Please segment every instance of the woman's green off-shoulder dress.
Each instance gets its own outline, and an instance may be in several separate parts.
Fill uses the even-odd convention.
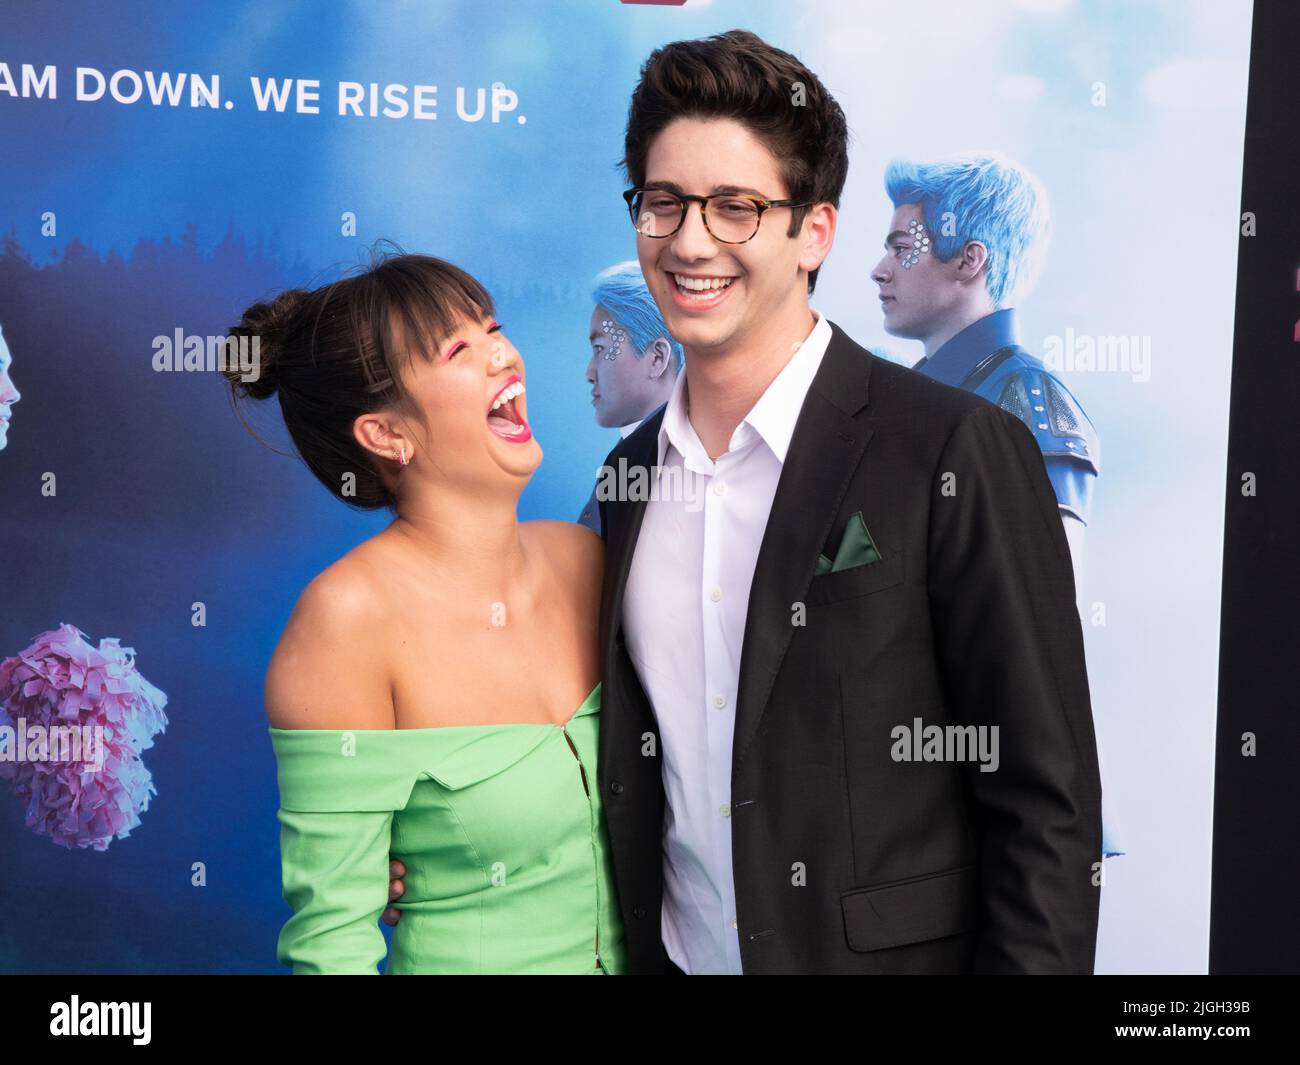
[[[617,974],[625,970],[625,948],[595,772],[601,687],[599,683],[566,724],[503,724],[387,730],[269,730],[277,762],[283,891],[294,912],[280,933],[276,956],[296,973],[375,973],[386,949],[378,918],[388,902],[389,854],[405,863],[404,894],[396,904],[403,915],[392,935],[387,974],[533,973]]]

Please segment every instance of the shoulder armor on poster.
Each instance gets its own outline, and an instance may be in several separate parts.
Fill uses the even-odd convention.
[[[1100,439],[1094,425],[1073,393],[1036,358],[1017,346],[974,391],[1019,417],[1031,431],[1049,467],[1056,466],[1055,459],[1095,476],[1100,474]]]

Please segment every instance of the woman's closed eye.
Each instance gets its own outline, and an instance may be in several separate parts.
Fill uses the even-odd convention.
[[[448,352],[446,357],[447,361],[451,361],[456,355],[469,346],[468,342],[461,340],[456,342]],[[494,332],[498,332],[503,328],[500,324],[494,321],[487,331],[490,334]]]

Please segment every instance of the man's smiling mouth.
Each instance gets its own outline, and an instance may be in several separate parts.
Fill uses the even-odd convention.
[[[735,275],[687,275],[665,270],[672,282],[672,288],[678,305],[689,306],[696,304],[702,306],[711,306],[720,302],[736,280]]]

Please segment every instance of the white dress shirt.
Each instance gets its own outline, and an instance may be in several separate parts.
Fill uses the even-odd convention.
[[[652,493],[636,545],[625,594],[622,619],[628,651],[658,720],[666,804],[664,827],[664,891],[661,932],[670,959],[688,974],[742,974],[733,875],[729,801],[740,660],[753,572],[795,423],[832,334],[827,321],[815,311],[816,325],[731,435],[727,452],[711,462],[688,416],[688,365],[676,381],[658,434],[658,492]]]

